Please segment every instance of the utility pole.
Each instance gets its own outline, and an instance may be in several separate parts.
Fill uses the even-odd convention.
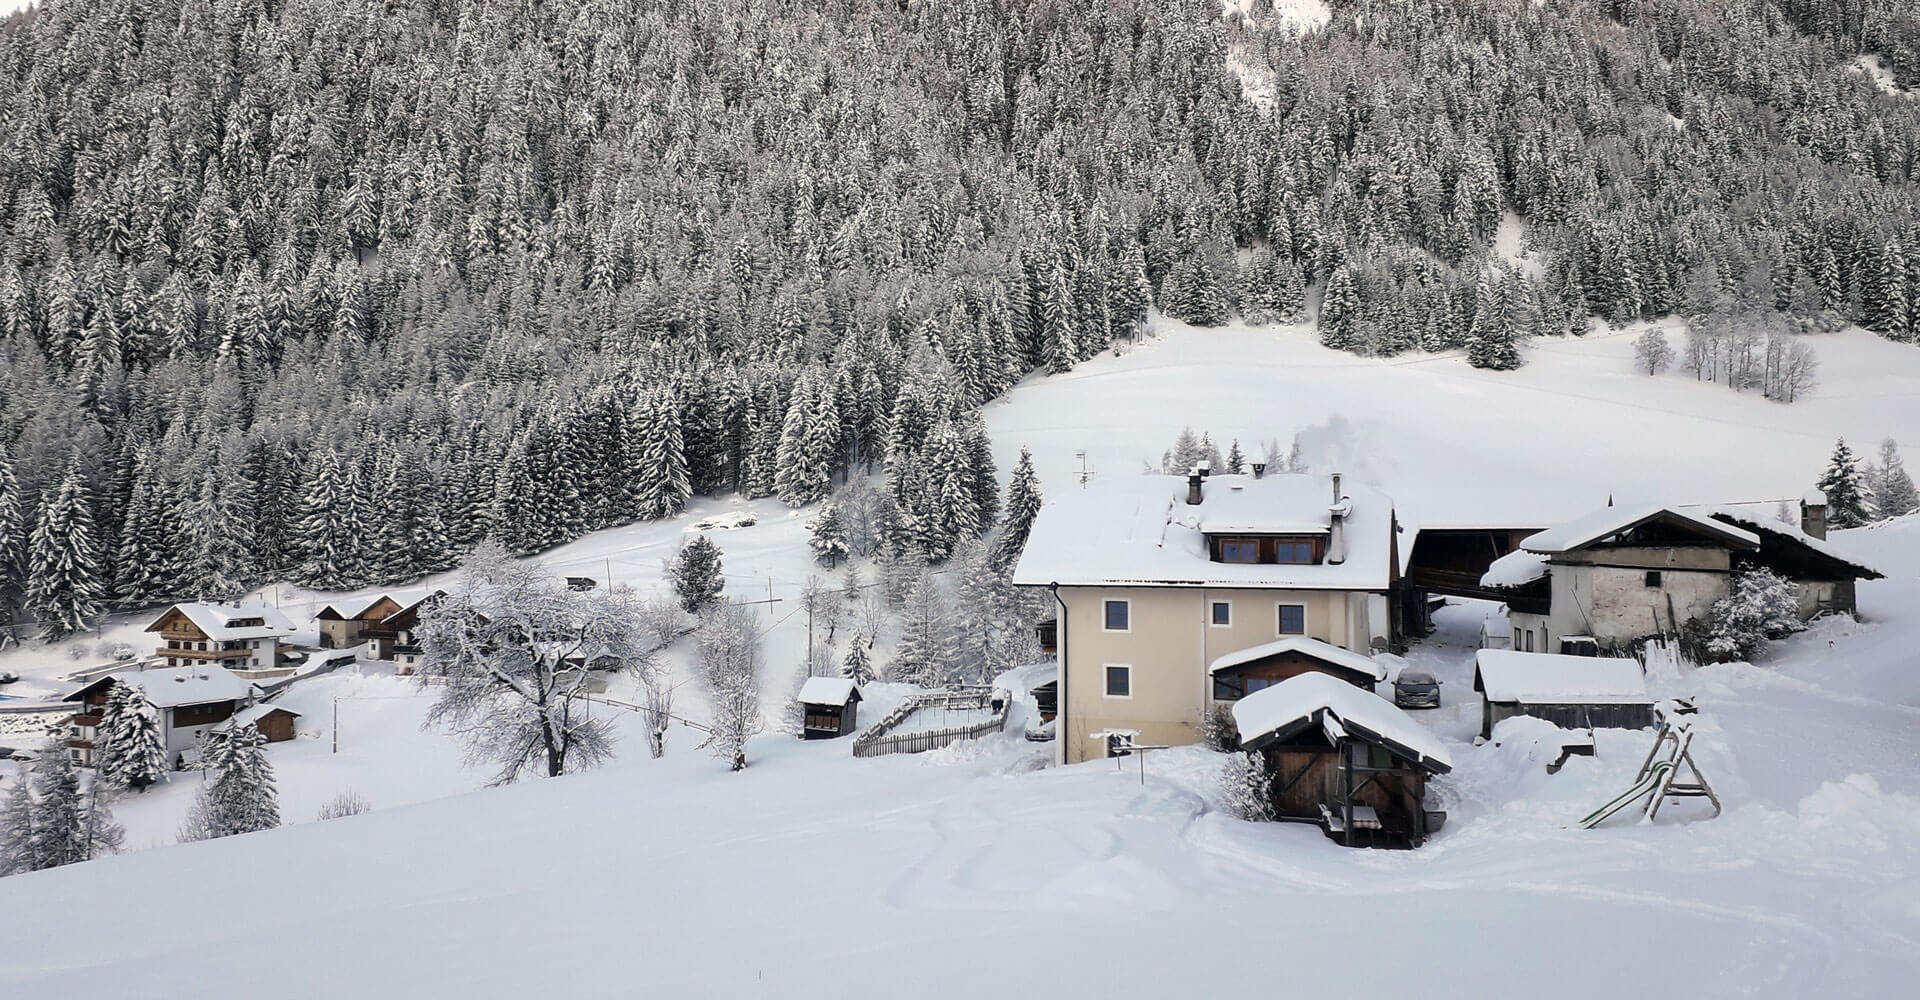
[[[334,696],[332,700],[332,724],[331,728],[332,746],[332,753],[337,755],[338,749],[338,712],[339,696]]]

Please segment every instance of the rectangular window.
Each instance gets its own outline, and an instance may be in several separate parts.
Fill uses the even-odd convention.
[[[1309,542],[1283,541],[1276,542],[1276,562],[1283,564],[1313,564],[1313,545]]]
[[[1104,604],[1104,627],[1106,631],[1115,631],[1124,632],[1130,630],[1130,609],[1129,602],[1125,600],[1106,600]]]
[[[1231,563],[1258,563],[1258,543],[1250,540],[1229,540],[1221,542],[1221,561]]]
[[[1216,626],[1231,626],[1231,603],[1227,601],[1212,601],[1210,615],[1210,624]]]
[[[1658,588],[1662,586],[1662,575],[1661,571],[1647,571],[1645,574],[1645,587]]]
[[[1302,635],[1306,633],[1305,608],[1301,605],[1283,604],[1278,606],[1278,634],[1283,635]]]
[[[1126,698],[1131,696],[1130,677],[1130,666],[1120,665],[1106,665],[1105,670],[1106,689],[1105,693],[1107,697],[1115,697]]]

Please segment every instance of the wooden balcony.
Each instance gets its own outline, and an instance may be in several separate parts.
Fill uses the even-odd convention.
[[[223,649],[201,650],[159,648],[157,652],[157,656],[194,660],[215,662],[229,660],[243,659],[261,654],[262,650],[242,649]]]

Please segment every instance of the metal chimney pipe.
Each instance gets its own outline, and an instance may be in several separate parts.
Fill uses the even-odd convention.
[[[1266,463],[1262,462],[1253,462],[1251,467],[1253,478],[1257,480],[1263,478],[1266,467]]]
[[[1186,503],[1190,505],[1200,505],[1203,498],[1203,483],[1204,475],[1196,465],[1191,471],[1188,477],[1188,485]]]

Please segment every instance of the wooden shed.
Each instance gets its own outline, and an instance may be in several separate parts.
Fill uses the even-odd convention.
[[[1643,729],[1655,725],[1654,700],[1646,691],[1642,668],[1634,658],[1538,653],[1483,648],[1477,654],[1473,687],[1483,695],[1483,723],[1480,736],[1491,739],[1494,727],[1505,719],[1518,715],[1540,718],[1562,728],[1598,728]]]
[[[1450,771],[1450,758],[1440,739],[1386,700],[1327,674],[1304,673],[1248,695],[1232,707],[1244,750],[1263,754],[1272,774],[1272,799],[1278,818],[1319,823],[1328,836],[1347,846],[1415,847],[1443,824],[1444,813],[1426,809],[1425,792],[1429,777]]]
[[[1387,668],[1370,657],[1306,636],[1291,636],[1217,657],[1209,666],[1212,679],[1213,698],[1217,701],[1232,701],[1299,675],[1313,673],[1328,675],[1369,692],[1387,677]]]
[[[284,742],[294,738],[294,721],[301,714],[281,705],[264,703],[252,706],[233,715],[235,725],[254,725],[268,742]]]
[[[804,710],[803,739],[830,739],[855,733],[857,729],[857,709],[862,697],[858,687],[850,679],[829,677],[810,677],[803,685],[797,697]]]

